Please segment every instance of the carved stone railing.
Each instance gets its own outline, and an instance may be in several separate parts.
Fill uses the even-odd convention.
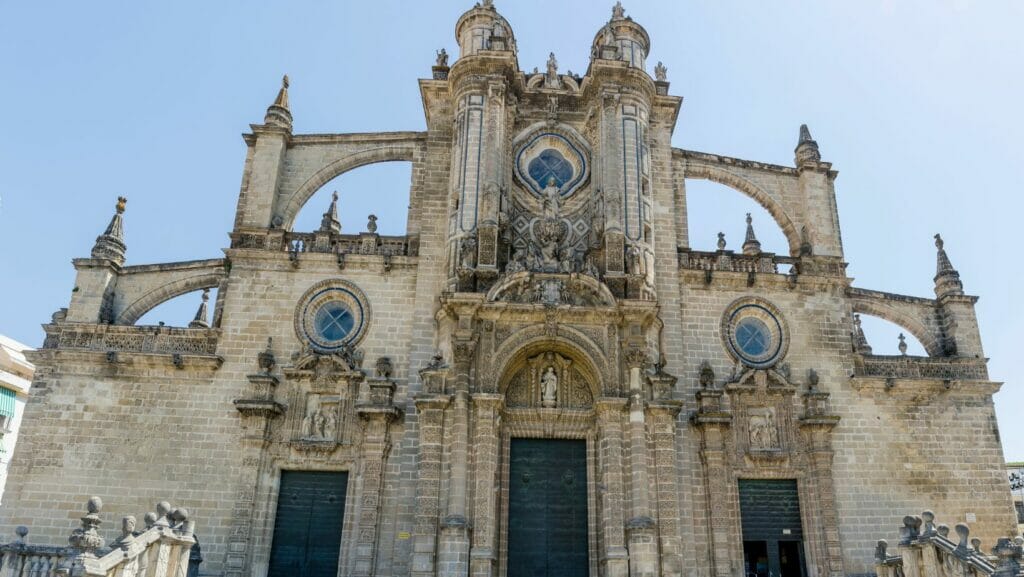
[[[323,253],[361,255],[409,256],[407,237],[403,236],[382,236],[371,233],[366,233],[358,235],[342,235],[319,233],[301,233],[289,232],[284,235],[282,249],[289,252],[310,253]]]
[[[855,355],[854,375],[858,377],[871,377],[899,379],[967,380],[988,380],[987,366],[984,359],[965,357],[925,357],[901,355],[894,356],[872,355]]]
[[[122,352],[212,355],[216,352],[218,337],[217,329],[193,328],[183,328],[160,326],[129,326],[98,324],[57,323],[44,326],[47,335],[43,345],[43,349],[72,349],[113,353]]]
[[[173,509],[168,502],[158,503],[156,513],[147,513],[145,517],[146,528],[142,531],[135,531],[136,519],[130,516],[122,518],[121,534],[108,548],[99,532],[102,501],[96,496],[89,500],[86,515],[81,518],[81,527],[74,530],[68,540],[70,545],[65,547],[29,544],[27,540],[28,529],[22,526],[17,528],[18,539],[12,543],[0,546],[0,577],[181,577],[197,575],[202,556],[192,549],[196,543],[193,523],[184,509]]]
[[[756,255],[748,255],[731,251],[706,252],[687,250],[681,250],[678,254],[680,268],[691,270],[751,273],[766,273],[773,274],[778,273],[778,265],[792,265],[796,263],[796,258],[779,256],[772,253],[763,253]]]
[[[1021,539],[1000,538],[992,549],[993,556],[984,555],[980,539],[970,539],[970,529],[965,523],[955,525],[956,543],[949,538],[950,529],[947,525],[934,523],[934,513],[926,511],[919,516],[905,516],[901,530],[897,555],[889,555],[887,540],[878,540],[875,553],[875,570],[878,577],[1021,577]]]

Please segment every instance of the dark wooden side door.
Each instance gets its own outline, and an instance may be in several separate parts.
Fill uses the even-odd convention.
[[[508,566],[507,577],[589,577],[588,551],[588,533],[586,443],[581,440],[527,439],[512,439],[510,449],[509,506],[508,525]]]
[[[338,567],[348,474],[343,472],[305,471],[282,471],[268,577],[337,577]]]
[[[800,507],[797,481],[790,479],[739,479],[740,508],[745,562],[747,577],[802,577],[806,575]]]

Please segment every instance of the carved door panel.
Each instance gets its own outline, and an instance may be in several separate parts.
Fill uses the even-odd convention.
[[[508,533],[508,564],[507,577],[587,577],[589,572],[588,555],[588,530],[586,458],[586,442],[581,440],[511,439],[510,460]]]
[[[337,577],[338,567],[348,474],[343,472],[303,471],[282,471],[268,577],[289,577],[301,575],[305,577]]]

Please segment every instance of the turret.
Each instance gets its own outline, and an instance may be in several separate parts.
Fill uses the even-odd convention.
[[[607,24],[600,29],[596,35],[592,44],[591,57],[592,61],[596,59],[625,61],[631,67],[644,70],[647,56],[650,50],[651,45],[649,36],[644,28],[625,15],[625,11],[620,1],[616,3],[612,10],[612,17]]]
[[[120,196],[117,200],[114,214],[104,232],[98,236],[91,252],[91,258],[74,259],[73,263],[77,271],[76,282],[66,318],[68,322],[96,323],[101,322],[109,323],[113,321],[112,314],[116,279],[125,261],[126,246],[123,229],[123,215],[126,205],[126,197]]]
[[[959,273],[953,266],[944,248],[944,241],[937,233],[934,237],[936,250],[936,274],[934,278],[934,288],[938,303],[939,318],[942,325],[944,354],[951,356],[967,356],[979,358],[984,357],[974,304],[978,297],[965,295]]]
[[[251,125],[252,133],[244,136],[249,148],[247,154],[244,180],[247,185],[240,196],[236,216],[235,229],[263,229],[276,227],[282,224],[280,217],[274,217],[274,202],[281,177],[286,150],[292,131],[292,118],[289,102],[289,79],[286,74],[276,97],[268,108],[262,125]]]
[[[754,256],[761,253],[761,244],[756,237],[752,224],[752,217],[750,213],[746,213],[746,230],[745,239],[742,248],[742,254]]]
[[[510,25],[496,10],[492,0],[484,0],[462,15],[456,23],[456,38],[460,51],[459,59],[475,55],[483,51],[516,51],[514,36]]]
[[[945,296],[956,295],[964,295],[963,286],[958,272],[952,265],[944,248],[944,242],[939,234],[934,235],[937,256],[936,275],[933,280],[935,284],[934,290],[937,297],[941,298]]]
[[[802,198],[800,205],[802,209],[800,233],[801,237],[800,256],[843,258],[843,253],[834,186],[834,180],[837,173],[831,169],[831,163],[822,161],[818,144],[812,137],[808,128],[806,124],[800,126],[798,143],[794,151],[795,157],[794,161],[799,175],[799,187]]]

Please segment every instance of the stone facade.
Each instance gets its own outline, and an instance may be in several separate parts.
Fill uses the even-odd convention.
[[[673,148],[670,140],[683,99],[671,95],[664,65],[647,74],[648,33],[617,6],[595,38],[586,75],[561,74],[553,53],[545,71],[520,71],[513,29],[488,0],[463,13],[455,27],[461,55],[451,66],[443,52],[421,85],[426,132],[293,135],[287,77],[263,124],[252,125],[231,242],[224,259],[126,267],[122,200],[89,258],[74,260],[78,275],[70,306],[53,314],[44,347],[30,356],[38,366],[23,440],[15,457],[0,529],[31,523],[36,538],[60,539],[83,498],[117,492],[117,514],[143,508],[160,496],[185,505],[199,521],[205,573],[265,576],[270,566],[281,471],[348,471],[339,565],[340,575],[507,575],[510,441],[520,437],[585,440],[589,575],[737,576],[745,573],[738,480],[781,479],[797,481],[805,571],[814,577],[872,573],[876,541],[907,512],[932,508],[945,519],[968,520],[987,543],[1016,530],[992,403],[998,384],[989,380],[974,309],[938,237],[936,299],[853,288],[845,270],[832,171],[806,127],[801,128],[792,168]],[[341,234],[333,203],[316,232],[293,232],[294,216],[326,181],[362,165],[397,160],[413,163],[407,235],[380,237],[372,220],[361,234]],[[686,229],[686,180],[710,179],[752,197],[771,214],[789,241],[788,255],[762,253],[751,225],[742,250],[692,251]],[[899,324],[922,342],[929,357],[873,355],[859,327],[858,314],[875,315]],[[211,311],[205,300],[188,328],[134,326],[143,313],[172,297],[217,287]]]

